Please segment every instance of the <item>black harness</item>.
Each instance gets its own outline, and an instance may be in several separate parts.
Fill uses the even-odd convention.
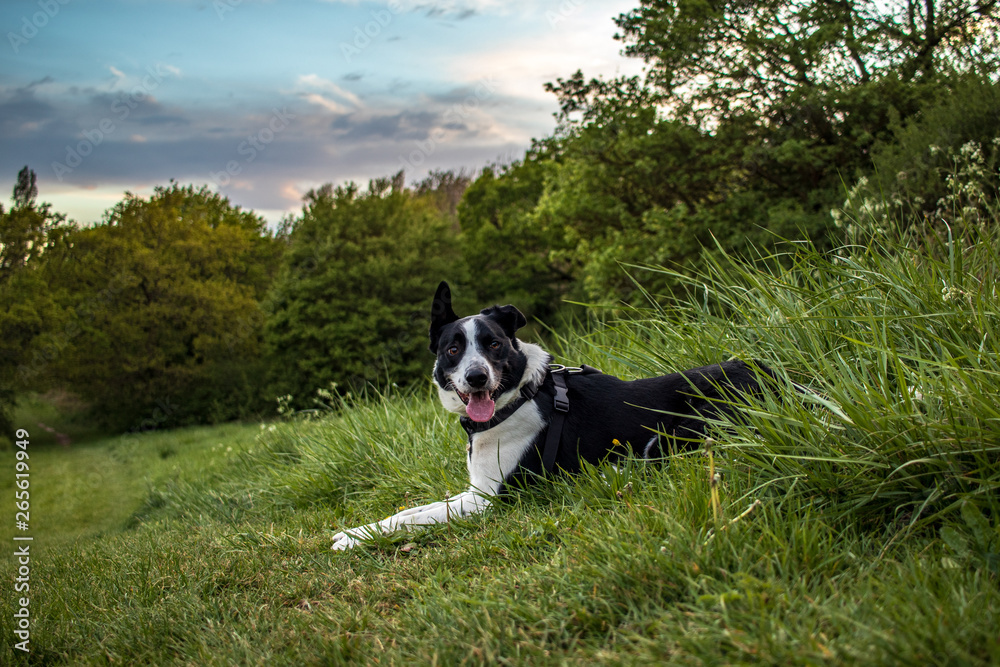
[[[542,456],[542,460],[545,470],[550,473],[554,470],[562,433],[563,425],[570,406],[566,379],[570,374],[591,373],[601,373],[598,369],[584,365],[580,367],[569,367],[559,364],[550,364],[548,373],[552,378],[555,387],[554,412],[549,424]],[[469,436],[471,446],[472,435],[491,429],[503,422],[526,403],[533,399],[544,382],[522,388],[518,398],[500,410],[496,411],[493,417],[487,422],[476,422],[466,417],[461,417],[460,421]]]

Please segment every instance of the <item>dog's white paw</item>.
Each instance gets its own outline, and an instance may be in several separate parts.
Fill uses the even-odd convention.
[[[354,547],[366,539],[379,532],[381,527],[379,523],[375,523],[342,531],[334,535],[332,543],[331,550],[346,550]]]
[[[337,551],[350,549],[357,545],[361,541],[345,532],[338,532],[333,538],[331,549]]]

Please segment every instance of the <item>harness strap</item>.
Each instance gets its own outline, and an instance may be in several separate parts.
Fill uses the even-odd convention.
[[[554,470],[556,456],[558,452],[565,417],[569,410],[568,391],[565,378],[565,369],[557,369],[551,373],[556,392],[554,402],[555,411],[549,424],[543,453],[542,460],[545,470],[551,474]]]
[[[569,367],[551,363],[549,373],[555,386],[554,411],[548,427],[542,457],[543,468],[549,473],[554,472],[556,457],[559,449],[564,422],[570,406],[566,381],[566,375],[580,373],[586,374],[601,373],[598,369],[584,365],[580,367]],[[494,427],[510,416],[524,404],[532,399],[540,389],[541,383],[522,388],[520,395],[515,401],[496,413],[490,421],[483,423],[474,422],[465,416],[459,420],[470,437],[470,447],[473,435]]]

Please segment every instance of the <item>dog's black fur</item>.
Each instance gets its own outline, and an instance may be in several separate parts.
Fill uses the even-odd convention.
[[[672,448],[679,450],[702,446],[706,435],[706,419],[717,419],[724,414],[734,418],[740,396],[761,391],[760,373],[770,373],[769,369],[756,365],[752,367],[741,361],[728,361],[659,377],[629,381],[597,372],[572,374],[567,381],[570,409],[566,417],[555,462],[558,468],[571,473],[580,471],[582,461],[594,464],[604,461],[615,461],[629,454],[641,458],[660,458]],[[550,373],[535,398],[546,424],[550,423],[554,412],[555,387]],[[539,433],[535,445],[527,451],[520,465],[521,473],[542,474],[540,454],[546,433]]]
[[[589,369],[567,376],[569,405],[555,462],[557,467],[567,472],[579,472],[582,460],[591,463],[619,459],[629,454],[644,458],[660,458],[670,449],[684,449],[703,444],[708,420],[736,416],[747,395],[760,393],[775,373],[760,362],[750,364],[736,360],[657,377],[627,381]],[[500,383],[489,392],[494,399],[522,385],[530,363],[514,333],[527,322],[514,305],[489,307],[474,317],[482,361],[469,368],[478,372],[480,366],[492,366]],[[471,318],[459,318],[452,310],[449,286],[443,282],[435,295],[430,332],[430,350],[438,354],[433,378],[441,391],[456,391],[454,374],[474,345],[467,334]],[[554,414],[555,384],[548,366],[552,357],[546,354],[542,380],[530,402],[540,413],[542,427],[522,454],[513,476],[522,477],[543,474],[542,454],[548,427]],[[470,435],[470,445],[476,432],[502,427],[495,419],[481,426],[465,415],[461,421]],[[499,492],[514,479],[508,474]]]

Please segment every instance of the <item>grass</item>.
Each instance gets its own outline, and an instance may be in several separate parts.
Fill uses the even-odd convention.
[[[27,428],[30,435],[28,449],[30,470],[31,534],[40,548],[69,548],[76,542],[118,533],[126,526],[136,522],[150,501],[150,489],[173,484],[225,466],[226,461],[250,449],[260,427],[233,424],[219,427],[197,427],[168,432],[156,432],[101,438],[94,435],[63,448],[45,431]],[[0,494],[13,498],[15,481],[12,462],[10,474],[0,477]],[[0,540],[9,544],[15,532],[12,518],[0,526]],[[35,399],[28,414],[33,414],[42,402]],[[25,411],[17,415],[26,426]],[[5,457],[13,461],[12,453],[7,451]]]
[[[139,436],[125,446],[114,439],[32,451],[39,531],[51,531],[32,563],[32,654],[20,657],[7,645],[2,659],[40,664],[746,664],[997,664],[1000,660],[1000,413],[998,260],[994,233],[972,226],[964,238],[925,234],[900,242],[863,243],[828,257],[798,246],[781,261],[750,265],[723,258],[705,275],[689,278],[690,295],[558,340],[561,361],[586,362],[626,377],[666,372],[734,356],[761,359],[822,393],[760,399],[744,425],[717,424],[714,464],[722,471],[720,519],[715,518],[707,460],[698,452],[654,464],[631,460],[619,468],[589,467],[581,475],[546,480],[477,517],[385,538],[345,553],[328,551],[332,532],[455,493],[465,486],[463,433],[428,391],[361,398],[321,416],[267,426],[205,428]],[[89,466],[105,474],[103,497],[78,481]],[[92,496],[99,512],[80,510]],[[9,613],[0,622],[9,638]]]

